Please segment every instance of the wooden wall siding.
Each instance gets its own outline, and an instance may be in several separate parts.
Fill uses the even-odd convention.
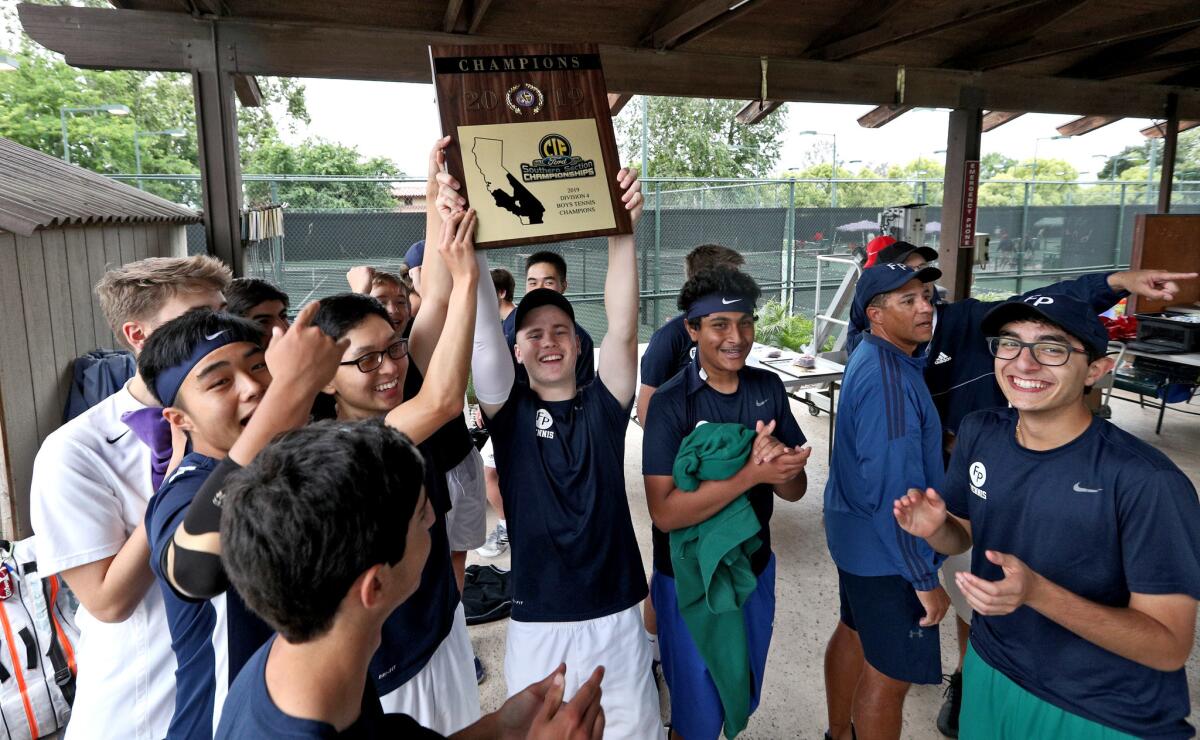
[[[0,231],[0,339],[0,526],[4,537],[31,535],[28,517],[28,496],[34,456],[42,440],[59,426],[72,379],[74,358],[94,349],[119,346],[96,300],[93,287],[107,269],[150,256],[187,256],[185,227],[171,224],[146,223],[80,226],[38,231],[28,238]]]

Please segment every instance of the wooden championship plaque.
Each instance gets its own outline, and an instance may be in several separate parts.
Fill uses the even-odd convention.
[[[461,192],[478,214],[476,246],[483,249],[633,232],[630,218],[621,201],[616,178],[620,165],[598,50],[595,45],[459,45],[429,47],[443,133],[454,137],[446,156],[449,172],[462,184]]]

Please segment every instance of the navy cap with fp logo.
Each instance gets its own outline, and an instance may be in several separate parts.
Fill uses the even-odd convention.
[[[1107,352],[1108,333],[1090,305],[1071,296],[1056,294],[1038,294],[1026,296],[1017,296],[993,308],[984,318],[981,326],[985,336],[997,336],[1004,325],[1014,321],[1029,320],[1044,322],[1058,326],[1080,341],[1093,356],[1103,355]]]

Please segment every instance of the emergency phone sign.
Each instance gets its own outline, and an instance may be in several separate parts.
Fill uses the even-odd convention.
[[[961,216],[961,229],[959,243],[960,248],[974,247],[975,243],[976,222],[980,164],[979,160],[965,160],[963,192],[964,193]]]

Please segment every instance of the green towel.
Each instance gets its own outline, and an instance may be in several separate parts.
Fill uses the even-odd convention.
[[[758,584],[750,565],[750,557],[761,546],[759,521],[747,497],[743,494],[705,522],[670,532],[671,555],[679,610],[718,690],[724,714],[724,735],[732,739],[747,726],[751,696],[751,680],[748,650],[742,607]],[[676,484],[683,491],[694,491],[702,480],[722,480],[731,477],[746,463],[756,433],[737,423],[709,424],[699,425],[682,443],[672,470]]]

